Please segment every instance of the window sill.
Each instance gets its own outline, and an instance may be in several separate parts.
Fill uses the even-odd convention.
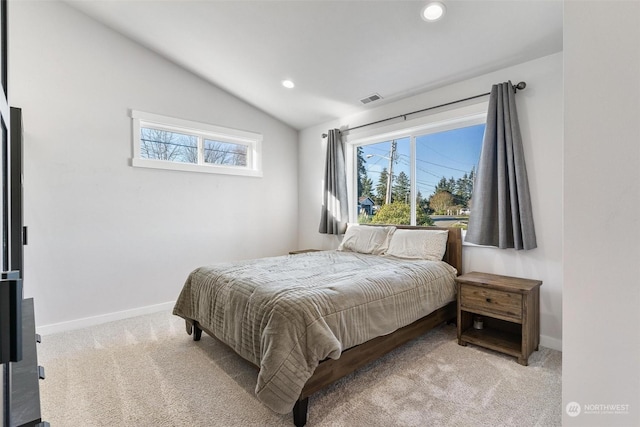
[[[462,246],[472,247],[483,248],[488,248],[497,249],[497,247],[493,246],[474,244],[475,243],[466,242],[466,236],[467,230],[461,230],[463,243],[462,242]]]
[[[130,160],[133,167],[151,168],[156,169],[173,170],[187,172],[210,173],[215,174],[236,175],[254,177],[262,177],[263,175],[262,170],[249,169],[245,168],[226,166],[224,167],[212,165],[202,165],[186,163],[179,163],[167,161],[148,159],[138,159],[134,158]]]

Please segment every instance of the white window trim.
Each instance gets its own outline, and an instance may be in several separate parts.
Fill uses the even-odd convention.
[[[132,167],[139,167],[182,171],[259,177],[263,177],[262,164],[262,141],[263,137],[261,134],[176,118],[134,110],[131,110],[132,126],[133,155],[131,161]],[[212,139],[218,141],[244,145],[248,147],[247,154],[247,166],[220,165],[203,163],[199,154],[199,164],[175,162],[162,160],[141,158],[141,128],[145,126],[197,136],[200,139]]]
[[[426,134],[442,132],[463,127],[486,123],[488,100],[479,103],[449,110],[394,124],[380,127],[362,132],[349,133],[343,140],[347,148],[345,158],[348,181],[347,186],[349,208],[349,222],[357,223],[358,219],[357,210],[352,208],[357,205],[356,195],[357,183],[357,164],[356,147],[381,142],[408,137],[410,138],[411,167],[412,168],[410,197],[413,202],[416,196],[415,172],[415,137]],[[416,223],[415,209],[412,209],[411,218],[412,226]]]

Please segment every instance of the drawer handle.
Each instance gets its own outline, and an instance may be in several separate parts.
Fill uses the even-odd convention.
[[[491,298],[486,298],[486,302],[489,303],[493,302],[492,301]]]

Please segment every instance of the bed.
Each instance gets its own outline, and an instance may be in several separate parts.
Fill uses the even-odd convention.
[[[202,331],[224,343],[259,369],[255,395],[267,406],[279,414],[293,411],[294,424],[301,427],[307,422],[308,396],[438,325],[455,318],[455,277],[461,270],[461,232],[455,228],[393,226],[358,226],[349,228],[338,250],[313,252],[212,265],[198,268],[188,276],[172,313],[185,319],[187,332],[200,341]]]

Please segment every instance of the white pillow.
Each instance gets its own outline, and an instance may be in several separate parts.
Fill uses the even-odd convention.
[[[369,254],[381,255],[385,252],[389,244],[389,240],[396,228],[392,226],[377,226],[349,225],[342,241],[338,248],[339,251],[348,251]]]
[[[421,259],[436,261],[441,261],[447,248],[448,230],[411,230],[397,229],[392,236],[386,254],[400,258]]]

